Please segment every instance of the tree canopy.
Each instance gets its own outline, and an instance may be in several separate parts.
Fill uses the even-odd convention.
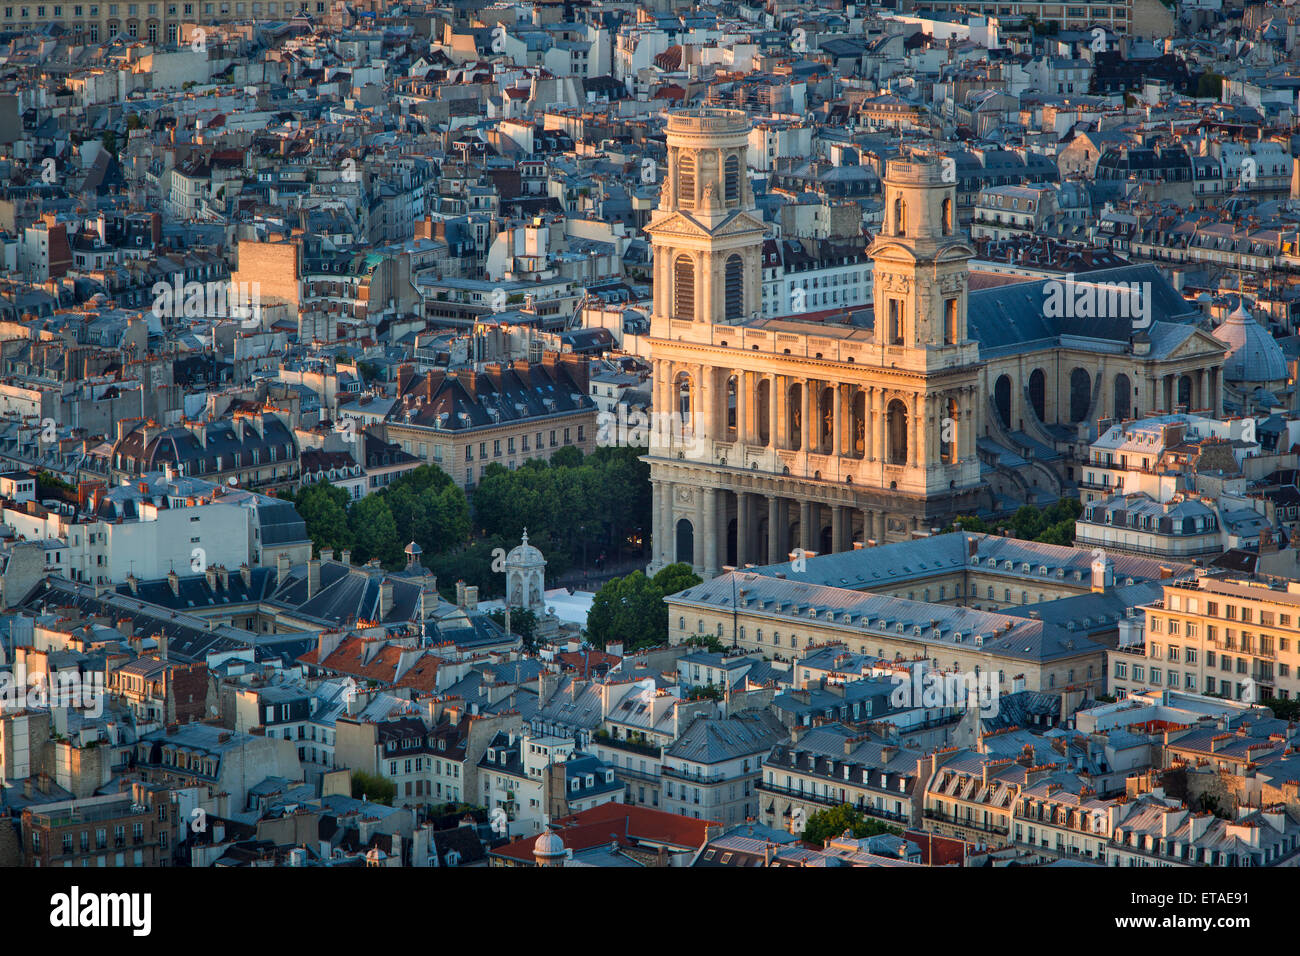
[[[692,572],[689,565],[678,563],[664,567],[650,579],[640,571],[608,581],[596,594],[587,618],[587,638],[602,648],[611,643],[622,642],[626,651],[666,643],[668,631],[668,609],[663,599],[667,595],[700,583],[701,579]]]
[[[426,556],[448,552],[466,543],[470,528],[468,503],[464,493],[444,471],[425,464],[405,474],[377,492],[354,501],[346,490],[323,481],[300,488],[293,500],[317,552],[324,548],[351,549],[358,564],[378,557],[387,568],[397,570],[405,564],[405,546],[415,540]]]
[[[532,544],[544,552],[549,576],[559,575],[574,563],[595,558],[599,567],[601,554],[616,558],[628,543],[641,537],[651,524],[649,469],[639,458],[643,450],[603,446],[587,457],[573,445],[558,450],[549,462],[532,459],[513,471],[494,463],[488,466],[473,495],[475,528],[484,534],[517,543],[526,527]]]
[[[815,812],[807,818],[802,838],[806,843],[822,846],[827,839],[841,836],[845,831],[849,831],[854,838],[859,839],[882,834],[898,834],[899,830],[865,815],[848,804],[842,805]]]

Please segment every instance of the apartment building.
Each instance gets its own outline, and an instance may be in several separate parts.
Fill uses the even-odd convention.
[[[767,715],[726,718],[699,717],[664,753],[662,772],[663,808],[667,811],[700,819],[714,819],[730,825],[758,817],[759,795],[757,790],[763,759],[786,733],[777,721]]]
[[[1114,664],[1132,669],[1126,676],[1130,683],[1143,682],[1149,687],[1223,696],[1232,700],[1252,702],[1271,697],[1294,700],[1300,692],[1300,582],[1269,583],[1207,575],[1164,586],[1162,599],[1144,608],[1146,619],[1144,661],[1118,660]]]
[[[398,399],[385,419],[385,438],[422,462],[438,466],[463,488],[476,485],[492,462],[512,470],[531,459],[549,460],[558,449],[573,446],[587,454],[595,450],[597,408],[589,393],[589,360],[584,356],[546,352],[539,362],[520,361],[485,366],[482,370],[463,369],[450,372],[440,368],[421,373],[406,365],[398,373]]]
[[[1001,239],[1023,234],[1033,234],[1041,230],[1045,223],[1056,214],[1056,189],[1049,185],[1036,184],[987,187],[981,190],[976,202],[970,232],[974,239],[986,238]]]
[[[93,44],[108,41],[118,36],[159,44],[188,43],[195,26],[265,19],[288,19],[301,12],[320,17],[333,5],[327,0],[259,0],[255,2],[239,0],[196,0],[192,2],[81,3],[17,3],[0,7],[0,30],[30,33],[58,25],[68,30],[72,41]]]
[[[135,782],[129,792],[54,803],[42,803],[24,810],[21,818],[22,838],[26,864],[35,867],[169,866],[173,843],[171,836],[177,825],[178,806],[170,799],[170,791]]]
[[[834,724],[814,728],[796,740],[775,744],[763,762],[761,781],[756,785],[760,806],[760,821],[771,826],[798,831],[800,822],[813,813],[847,803],[867,816],[896,825],[919,826],[922,818],[925,785],[934,773],[934,758],[918,750],[888,744],[868,734],[861,736],[843,725]]]

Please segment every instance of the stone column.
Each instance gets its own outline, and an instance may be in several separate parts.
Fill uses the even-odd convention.
[[[741,369],[737,374],[737,442],[748,443],[753,432],[752,423],[753,411],[751,407],[750,372]]]
[[[884,544],[886,536],[886,515],[884,511],[877,511],[875,514],[875,532],[874,536],[878,543]]]
[[[871,510],[862,510],[863,540],[863,546],[865,547],[868,540],[874,538],[874,514]]]
[[[790,500],[783,497],[777,497],[778,526],[778,560],[788,560],[788,555],[792,548],[792,543],[790,539]]]
[[[887,425],[889,401],[889,394],[882,389],[875,389],[876,407],[876,413],[870,426],[875,432],[875,458],[883,462],[889,462],[889,450]]]
[[[751,560],[749,553],[749,531],[748,524],[750,517],[750,496],[744,492],[736,492],[737,514],[736,555],[737,566],[742,566]]]
[[[800,501],[800,527],[801,547],[806,551],[812,551],[816,548],[813,537],[813,518],[814,506],[812,502],[807,499]]]
[[[698,363],[693,366],[693,373],[696,383],[695,400],[692,407],[691,436],[712,437],[714,433],[712,420],[714,391],[711,380],[712,370]]]
[[[832,551],[836,553],[846,550],[846,531],[845,527],[847,514],[844,506],[836,505],[832,507]]]
[[[965,389],[961,399],[962,409],[963,430],[965,449],[963,458],[967,460],[977,457],[977,437],[974,426],[975,418],[974,410],[977,399],[977,392],[974,386]]]
[[[693,494],[693,508],[690,514],[692,529],[692,552],[691,559],[692,569],[704,577],[706,542],[708,538],[705,516],[705,497],[701,488],[696,487]]]
[[[908,425],[908,464],[913,468],[917,467],[920,460],[919,451],[921,430],[924,412],[922,406],[922,396],[915,392],[911,395],[912,400]]]
[[[777,496],[772,495],[768,497],[768,547],[767,564],[775,563],[780,560],[779,519],[779,500]]]
[[[660,498],[660,520],[658,524],[662,547],[655,549],[660,551],[662,563],[666,565],[674,562],[675,556],[675,523],[673,519],[673,487],[671,483],[662,480],[659,484]]]
[[[719,574],[718,491],[715,487],[703,488],[703,514],[700,532],[697,536],[703,551],[698,555],[700,564],[704,570],[706,579],[715,577]]]
[[[1202,368],[1198,372],[1195,393],[1193,401],[1193,406],[1199,409],[1207,406],[1206,398],[1207,392],[1206,386],[1207,374],[1206,369]]]

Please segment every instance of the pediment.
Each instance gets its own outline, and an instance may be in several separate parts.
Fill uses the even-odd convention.
[[[1205,330],[1197,328],[1181,342],[1163,357],[1170,360],[1187,357],[1203,356],[1207,353],[1222,352],[1226,350],[1224,344]]]
[[[719,225],[711,229],[688,213],[677,211],[645,227],[644,231],[652,235],[706,238],[714,238],[735,235],[746,235],[765,232],[765,227],[760,220],[745,212],[738,212],[733,214]]]

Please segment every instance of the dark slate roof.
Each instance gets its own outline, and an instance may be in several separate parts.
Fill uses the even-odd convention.
[[[969,295],[968,334],[979,343],[982,357],[1016,353],[1032,343],[1044,348],[1060,344],[1061,335],[1069,335],[1127,344],[1135,331],[1131,317],[1048,317],[1044,303],[1051,291],[1046,288],[1051,279],[1038,281],[1015,283],[973,291]],[[1152,296],[1151,307],[1153,354],[1160,328],[1171,325],[1188,327],[1177,331],[1190,334],[1190,327],[1200,319],[1200,312],[1177,292],[1156,267],[1148,265],[1132,265],[1090,272],[1079,282],[1097,283],[1120,282],[1149,282]]]
[[[163,634],[168,640],[168,660],[183,662],[201,661],[209,653],[231,651],[251,647],[255,635],[224,624],[211,629],[209,622],[179,611],[172,611],[146,603],[139,599],[108,591],[96,597],[94,587],[55,577],[49,577],[42,581],[19,605],[25,609],[34,611],[44,608],[73,607],[86,616],[103,616],[113,620],[127,618],[131,620],[134,633],[147,637]]]
[[[767,714],[727,718],[700,717],[693,721],[664,754],[664,756],[700,763],[712,764],[769,751],[771,746],[789,735],[782,726]]]

